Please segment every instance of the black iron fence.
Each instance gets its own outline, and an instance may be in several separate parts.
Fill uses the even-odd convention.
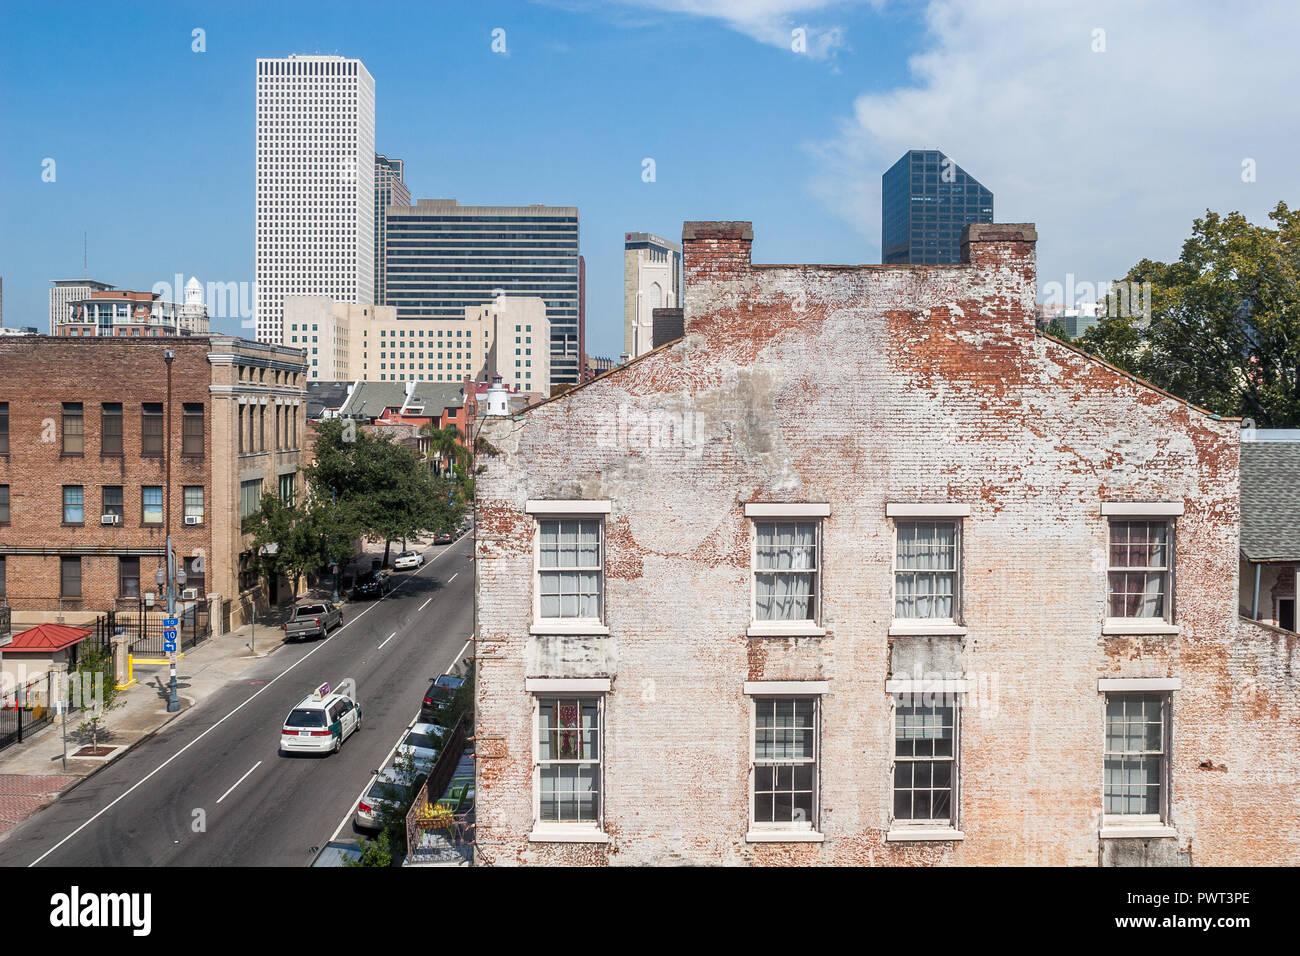
[[[0,749],[23,741],[24,737],[49,724],[54,718],[56,695],[63,690],[56,685],[53,673],[47,673],[22,685],[10,687],[7,682],[0,683]]]
[[[128,639],[130,653],[136,657],[161,657],[165,655],[167,611],[156,604],[151,606],[135,601],[119,602],[117,609],[107,613],[105,626],[110,636],[123,635]],[[176,609],[178,650],[185,651],[207,639],[211,634],[210,610],[206,602],[181,605]]]

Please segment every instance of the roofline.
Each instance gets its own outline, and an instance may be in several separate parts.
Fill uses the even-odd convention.
[[[1287,564],[1300,563],[1300,552],[1293,557],[1280,557],[1252,558],[1247,552],[1245,548],[1240,548],[1240,553],[1243,559],[1248,563],[1254,565],[1277,564]]]
[[[1223,416],[1196,405],[1187,400],[1167,391],[1088,352],[1069,342],[1064,341],[1040,329],[1035,329],[1035,334],[1062,346],[1127,378],[1136,383],[1216,420],[1227,422],[1242,422],[1241,417]]]
[[[646,352],[641,355],[602,373],[587,381],[578,383],[559,395],[553,395],[531,405],[526,406],[522,411],[531,411],[550,403],[567,397],[603,379],[611,376],[657,353],[668,349],[682,341],[683,336],[669,341]]]

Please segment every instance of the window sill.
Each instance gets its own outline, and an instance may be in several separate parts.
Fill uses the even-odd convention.
[[[746,843],[819,843],[824,842],[824,834],[810,830],[800,830],[796,831],[775,829],[750,829],[745,836]]]
[[[563,621],[536,623],[530,626],[529,633],[533,635],[609,635],[609,627],[600,623],[579,621],[568,622]]]
[[[912,828],[901,827],[887,831],[886,836],[886,842],[959,842],[964,840],[964,832],[949,828],[924,828],[920,827]]]
[[[966,636],[968,630],[965,626],[943,621],[929,622],[922,620],[896,620],[891,624],[888,632],[889,636]]]
[[[1172,827],[1161,825],[1103,825],[1099,832],[1099,838],[1105,839],[1140,838],[1144,839],[1157,838],[1172,838],[1177,837],[1177,831]]]
[[[791,637],[806,636],[826,636],[827,628],[812,623],[800,622],[765,621],[752,623],[747,629],[747,636],[754,637],[762,636]]]
[[[1181,626],[1161,620],[1153,620],[1114,618],[1106,618],[1102,628],[1102,635],[1181,635]]]
[[[609,840],[607,834],[601,831],[590,829],[535,828],[528,835],[528,842],[607,844]]]

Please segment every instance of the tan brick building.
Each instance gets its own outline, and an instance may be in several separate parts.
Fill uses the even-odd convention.
[[[69,623],[84,621],[124,600],[156,591],[155,571],[162,566],[168,528],[188,576],[186,600],[211,602],[214,620],[239,626],[255,602],[268,598],[239,568],[250,556],[240,520],[263,493],[302,494],[299,447],[306,434],[303,401],[305,366],[302,351],[225,336],[137,340],[32,336],[0,340],[0,595],[12,610],[15,626],[63,615]],[[165,352],[173,353],[169,415]],[[166,436],[170,435],[170,485],[167,481]]]
[[[970,225],[961,264],[930,266],[752,265],[749,223],[687,223],[684,231],[685,337],[482,433],[501,452],[477,479],[477,861],[498,864],[1293,864],[1300,862],[1300,702],[1296,636],[1238,619],[1239,424],[1212,416],[1035,331],[1035,230],[1029,225]]]

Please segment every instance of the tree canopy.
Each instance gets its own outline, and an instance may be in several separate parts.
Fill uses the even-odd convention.
[[[1129,312],[1104,318],[1077,341],[1082,348],[1170,392],[1221,415],[1252,418],[1258,427],[1300,427],[1300,218],[1300,213],[1279,202],[1269,216],[1273,226],[1252,224],[1239,211],[1223,216],[1211,211],[1194,221],[1192,235],[1184,244],[1179,260],[1168,264],[1144,258],[1130,269],[1123,282],[1151,284],[1149,316]]]

